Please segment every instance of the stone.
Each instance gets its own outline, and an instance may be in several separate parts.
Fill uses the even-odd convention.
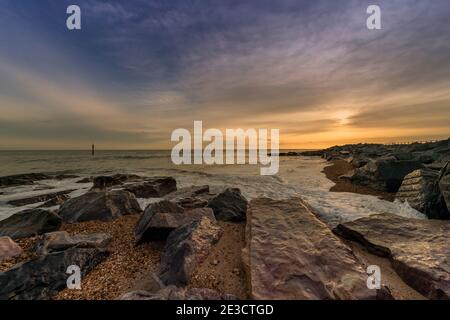
[[[74,247],[67,250],[41,256],[27,262],[21,263],[4,272],[0,273],[0,300],[41,300],[50,299],[59,291],[66,288],[69,275],[66,273],[69,266],[76,265],[80,267],[82,277],[89,273],[93,268],[101,262],[108,256],[108,252],[94,248],[78,248]]]
[[[198,265],[205,260],[214,244],[218,242],[222,233],[221,229],[217,224],[207,217],[204,217],[200,220],[196,220],[173,231],[167,239],[166,244],[161,255],[160,278],[165,285],[184,285],[188,284],[193,273]]]
[[[379,214],[338,225],[334,230],[335,233],[346,239],[359,242],[371,252],[377,255],[389,258],[393,267],[400,277],[411,287],[430,299],[450,299],[450,246],[450,221],[434,220],[422,220],[402,217],[389,214]]]
[[[110,221],[124,215],[137,214],[141,213],[142,211],[134,195],[129,192],[121,190],[102,190],[100,191],[90,191],[85,194],[67,201],[60,207],[59,214],[64,222],[72,223],[77,222],[97,220],[106,221]]]
[[[36,253],[39,255],[45,255],[47,254],[66,250],[73,247],[84,248],[92,248],[105,249],[110,243],[113,238],[109,235],[104,233],[86,234],[79,234],[71,236],[65,231],[56,231],[58,232],[47,233],[42,236],[38,241],[36,247]]]
[[[208,206],[213,209],[215,215],[217,220],[224,221],[231,221],[235,222],[244,221],[246,218],[246,214],[248,201],[243,197],[239,189],[235,188],[227,188],[226,190],[220,193],[209,201]]]
[[[27,174],[20,174],[0,177],[0,187],[7,187],[23,185],[32,185],[36,181],[42,180],[51,179],[51,176],[41,173],[31,173]]]
[[[71,189],[73,190],[67,190],[56,192],[45,194],[29,197],[21,199],[13,200],[8,201],[7,204],[14,206],[23,206],[36,203],[50,201],[54,200],[60,196],[64,196],[76,190]]]
[[[214,196],[209,193],[210,190],[208,185],[204,185],[202,186],[194,186],[182,188],[165,196],[165,199],[172,201],[176,203],[182,207],[186,209],[201,208],[208,206],[208,201]]]
[[[135,236],[137,244],[144,242],[165,240],[171,232],[177,228],[196,220],[200,219],[205,216],[214,221],[216,220],[212,209],[208,208],[197,208],[189,210],[185,210],[181,207],[167,200],[161,200],[163,201],[149,205],[144,212],[139,221],[135,230]]]
[[[146,178],[144,182],[135,183],[131,184],[125,184],[125,190],[129,191],[139,198],[159,198],[164,196],[172,192],[177,190],[176,184],[176,180],[171,177],[157,177],[153,178]]]
[[[127,293],[119,297],[117,300],[237,300],[239,299],[235,296],[227,294],[223,294],[211,289],[203,288],[179,288],[175,286],[171,285],[166,287],[155,293],[151,293],[146,291],[135,291]]]
[[[65,201],[69,200],[71,198],[67,195],[63,194],[62,195],[58,195],[54,198],[45,202],[45,203],[37,207],[40,208],[45,208],[62,205]]]
[[[441,170],[438,183],[440,192],[441,192],[441,203],[443,203],[446,205],[447,209],[447,214],[444,213],[445,218],[450,219],[450,214],[448,214],[449,211],[450,213],[450,162],[447,162],[446,166]]]
[[[55,213],[49,210],[37,209],[28,209],[15,214],[4,220],[0,221],[0,236],[8,236],[13,239],[17,239],[36,236],[41,234],[58,230],[61,226],[62,222],[61,218]]]
[[[161,226],[161,222],[165,213],[167,217],[171,214],[179,216],[184,212],[183,208],[172,202],[167,200],[164,200],[148,205],[144,212],[141,216],[136,226],[134,231],[136,244],[138,244],[148,240],[149,238],[152,239],[158,238],[167,237],[167,228],[168,223],[169,222],[165,221],[167,227],[163,230],[157,230],[153,227],[157,221]],[[153,219],[156,214],[161,214],[154,221]],[[151,228],[151,230],[147,229]]]
[[[142,177],[137,175],[131,174],[114,174],[116,175],[108,176],[98,176],[93,178],[93,185],[92,189],[103,189],[124,184],[126,182],[133,182],[142,181],[145,179]]]
[[[435,216],[437,208],[435,207],[437,197],[439,197],[439,191],[435,186],[438,180],[438,174],[434,171],[426,169],[419,169],[409,174],[405,177],[399,190],[396,195],[396,198],[404,202],[407,201],[411,207],[425,214],[431,218]]]
[[[20,246],[16,243],[9,237],[3,236],[4,237],[0,237],[0,263],[2,260],[6,260],[20,256],[23,252],[23,251]]]
[[[366,285],[367,275],[360,261],[355,257],[350,248],[334,235],[328,227],[315,216],[299,198],[293,198],[285,200],[274,200],[266,198],[258,198],[251,201],[249,206],[246,230],[246,246],[243,251],[243,261],[251,299],[274,300],[315,300],[332,299],[345,300],[376,299],[377,294],[376,290],[369,290]]]
[[[393,157],[387,157],[385,158],[377,158],[379,159],[369,161],[365,166],[356,169],[351,179],[352,183],[359,185],[367,186],[380,191],[391,192],[397,192],[401,185],[405,176],[418,169],[422,169],[425,167],[418,161],[398,160]]]

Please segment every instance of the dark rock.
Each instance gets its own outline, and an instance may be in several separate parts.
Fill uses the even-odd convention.
[[[145,179],[142,177],[137,175],[129,174],[115,174],[117,175],[109,176],[98,176],[93,178],[93,185],[92,189],[103,189],[124,184],[126,182],[133,182],[142,181]]]
[[[56,231],[58,232],[47,233],[42,236],[38,241],[36,247],[36,253],[39,255],[43,255],[56,252],[65,250],[73,247],[84,248],[91,248],[104,249],[108,246],[112,239],[110,235],[104,233],[88,234],[79,234],[71,236],[65,231]]]
[[[418,169],[423,169],[424,167],[422,164],[416,161],[401,161],[397,160],[393,157],[381,158],[369,161],[366,165],[355,170],[351,180],[355,184],[367,186],[380,191],[393,192],[397,192],[400,187],[405,176]]]
[[[419,169],[405,176],[402,185],[397,193],[396,198],[402,201],[407,201],[410,206],[430,217],[434,217],[436,208],[435,203],[439,193],[435,186],[438,179],[438,174],[434,171],[426,169]]]
[[[450,249],[448,245],[450,241],[450,222],[438,220],[423,220],[407,218],[388,214],[379,214],[338,225],[334,232],[347,239],[359,242],[374,254],[387,257],[391,260],[393,267],[402,279],[410,286],[425,296],[431,299],[450,299]]]
[[[22,185],[30,185],[37,181],[49,179],[51,179],[51,176],[41,173],[31,173],[27,174],[22,174],[0,177],[0,187],[8,187]]]
[[[447,209],[447,212],[443,211],[442,217],[445,218],[449,219],[450,217],[450,213],[449,215],[450,209],[450,162],[448,162],[445,167],[441,170],[438,184],[440,192],[441,192],[440,203],[445,204]]]
[[[349,248],[340,239],[336,237],[324,223],[317,219],[303,203],[301,199],[275,200],[264,198],[259,198],[251,201],[249,206],[246,231],[246,246],[243,252],[243,259],[251,298],[269,300],[314,299],[319,300],[326,299],[351,300],[368,299],[376,299],[377,294],[376,290],[369,290],[366,285],[367,275],[362,265]]]
[[[139,221],[135,229],[135,236],[137,244],[148,241],[154,241],[165,240],[172,231],[177,228],[196,220],[200,219],[205,216],[215,221],[214,212],[209,208],[198,208],[187,210],[167,200],[161,200],[163,201],[149,205],[144,212]]]
[[[164,196],[172,192],[177,190],[176,184],[176,180],[171,177],[156,177],[154,178],[146,178],[144,182],[129,184],[125,184],[125,190],[129,191],[139,198],[159,198]]]
[[[194,186],[178,189],[178,190],[167,195],[165,198],[166,199],[176,203],[186,209],[199,208],[206,207],[209,200],[214,196],[209,193],[209,185],[204,185],[202,186]]]
[[[71,198],[68,195],[64,194],[60,195],[58,195],[54,198],[50,200],[39,206],[37,207],[40,208],[46,208],[55,206],[59,206],[63,204],[65,202]]]
[[[192,275],[196,268],[208,255],[211,248],[219,239],[221,235],[221,229],[217,224],[207,217],[204,217],[200,220],[196,220],[173,231],[169,236],[161,256],[160,278],[165,285],[184,285],[188,284]]]
[[[19,212],[4,220],[0,221],[0,236],[8,236],[13,239],[17,239],[35,236],[41,234],[58,230],[61,226],[62,220],[57,214],[51,211],[40,209],[30,209]]]
[[[178,216],[183,215],[184,209],[176,204],[167,200],[163,200],[158,202],[148,205],[137,224],[134,231],[136,243],[137,244],[150,240],[161,239],[165,239],[173,228],[168,231],[165,227],[162,231],[151,227],[156,222],[161,220],[161,215],[165,214],[167,215],[172,214]],[[161,214],[156,220],[152,220],[157,214]]]
[[[36,203],[55,200],[56,198],[60,196],[64,196],[76,190],[73,189],[71,190],[67,190],[45,194],[30,197],[22,199],[8,201],[7,204],[15,206],[23,206]]]
[[[235,188],[228,188],[210,200],[208,204],[208,207],[212,208],[217,220],[226,221],[235,221],[233,222],[244,221],[246,218],[246,214],[248,201],[243,197],[239,189]]]
[[[312,150],[308,151],[305,151],[299,152],[299,155],[304,156],[321,156],[319,157],[323,156],[324,152],[323,150]]]
[[[10,259],[21,255],[23,251],[20,246],[9,237],[0,237],[0,261]]]
[[[91,191],[85,194],[67,201],[62,205],[59,211],[59,214],[64,221],[70,223],[95,220],[109,221],[124,215],[135,214],[141,213],[142,211],[134,195],[128,191],[118,190],[109,191],[106,190],[102,191]]]
[[[66,273],[68,266],[75,265],[79,266],[83,277],[108,256],[108,252],[93,248],[78,248],[74,247],[67,250],[42,256],[27,262],[19,264],[12,268],[0,274],[0,300],[37,300],[50,299],[59,291],[66,288],[68,276],[70,275]]]
[[[211,289],[203,288],[179,288],[175,286],[168,286],[155,293],[151,293],[146,291],[135,291],[127,293],[118,298],[118,300],[237,300],[239,299],[235,296],[227,294],[223,294]]]

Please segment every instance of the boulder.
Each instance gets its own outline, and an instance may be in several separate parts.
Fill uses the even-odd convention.
[[[445,218],[449,219],[450,217],[450,213],[449,215],[450,209],[450,162],[447,162],[446,166],[441,170],[438,183],[439,189],[441,193],[441,203],[445,204],[447,209],[446,215],[444,212]]]
[[[401,278],[410,286],[425,296],[431,299],[450,299],[450,246],[450,222],[439,220],[423,220],[407,218],[389,214],[379,214],[338,225],[333,231],[346,239],[359,242],[371,252],[377,255],[387,257],[391,260],[393,267]]]
[[[220,193],[209,201],[208,206],[213,209],[215,215],[217,220],[238,222],[246,220],[246,214],[248,201],[243,197],[239,189],[235,188],[227,188],[226,190]]]
[[[134,195],[129,192],[121,190],[103,190],[99,191],[91,191],[85,194],[67,201],[60,207],[59,214],[64,222],[68,222],[70,223],[95,220],[110,221],[123,215],[136,214],[141,213],[142,211]]]
[[[370,160],[365,166],[356,169],[351,179],[352,183],[359,185],[367,186],[380,191],[391,192],[397,192],[401,185],[405,176],[418,169],[422,169],[425,167],[418,161],[398,160],[393,157],[386,157],[374,160]]]
[[[154,178],[146,178],[144,182],[129,184],[125,184],[125,190],[129,191],[139,198],[159,198],[164,196],[172,192],[177,190],[176,184],[176,180],[171,177],[156,177]]]
[[[424,169],[419,169],[409,174],[405,177],[399,190],[396,195],[396,198],[402,201],[407,201],[411,207],[425,214],[432,219],[436,214],[436,200],[439,195],[439,191],[435,188],[438,178],[438,173],[432,170]]]
[[[166,285],[184,285],[188,284],[193,273],[198,265],[205,260],[209,253],[212,246],[220,239],[221,233],[221,229],[217,224],[207,217],[204,217],[199,220],[196,220],[173,231],[167,239],[166,244],[161,254],[160,279]]]
[[[67,190],[56,192],[45,194],[29,197],[21,199],[13,200],[8,201],[7,204],[14,206],[23,206],[36,203],[49,201],[55,201],[58,197],[63,196],[64,196],[76,190],[71,189],[73,190]]]
[[[124,184],[126,182],[133,182],[142,181],[145,179],[142,177],[137,175],[131,174],[114,174],[116,175],[108,176],[98,176],[93,178],[93,185],[92,189],[103,189],[107,188]]]
[[[198,208],[186,210],[174,203],[167,200],[163,200],[159,202],[149,205],[144,212],[139,221],[135,229],[135,238],[137,244],[148,241],[154,241],[165,240],[172,231],[177,228],[196,220],[200,219],[205,216],[215,221],[214,212],[209,208]]]
[[[0,261],[10,259],[21,255],[23,251],[20,246],[16,243],[9,237],[8,237],[2,236],[4,237],[0,237]]]
[[[22,185],[32,185],[36,181],[42,180],[51,179],[51,176],[41,173],[30,173],[28,174],[22,174],[6,176],[0,177],[0,187],[8,187]]]
[[[4,272],[0,273],[0,300],[37,300],[50,299],[59,291],[66,288],[69,275],[67,272],[68,267],[74,265],[79,267],[83,277],[108,256],[108,252],[94,248],[80,248],[74,247],[67,250],[54,253],[38,257],[25,263],[21,263],[10,269]]]
[[[37,207],[40,208],[45,208],[62,205],[65,201],[69,200],[70,198],[68,195],[64,194],[60,195],[58,195],[54,198],[45,202],[45,203]]]
[[[201,186],[194,186],[178,189],[178,190],[167,195],[165,198],[166,199],[174,202],[186,209],[199,208],[206,207],[209,200],[214,196],[209,193],[210,190],[208,185]]]
[[[61,227],[62,221],[60,217],[52,211],[40,209],[30,209],[19,212],[4,220],[0,221],[0,236],[8,236],[13,239],[17,239],[35,236],[45,233],[55,231]]]
[[[251,201],[249,206],[246,230],[246,246],[243,252],[243,257],[250,297],[254,299],[273,300],[299,300],[310,299],[314,300],[333,299],[376,299],[377,291],[368,289],[366,283],[367,275],[359,260],[355,257],[351,250],[338,238],[330,230],[324,223],[317,219],[300,199],[274,200],[266,198],[259,198]]]
[[[163,288],[156,293],[152,293],[145,291],[135,291],[127,293],[119,297],[117,300],[238,300],[238,298],[232,295],[227,294],[223,294],[211,289],[203,288],[179,288],[173,285]]]
[[[73,247],[84,248],[93,248],[104,249],[108,246],[112,239],[110,235],[104,233],[88,234],[79,234],[71,236],[65,231],[56,231],[58,232],[47,233],[42,236],[38,241],[36,245],[36,253],[39,255],[45,255],[47,254],[65,250]]]

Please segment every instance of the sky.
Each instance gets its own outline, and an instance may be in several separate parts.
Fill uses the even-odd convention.
[[[143,0],[115,1],[85,0],[0,0],[0,149],[86,149],[94,142],[99,149],[166,149],[174,146],[170,139],[172,131],[178,128],[193,130],[193,120],[202,120],[204,128],[280,129],[280,148],[293,149],[321,148],[339,144],[365,142],[380,142],[384,143],[442,139],[450,137],[450,0],[392,0],[315,0],[177,0],[165,1]],[[382,30],[368,30],[366,8],[372,4],[380,5]],[[74,3],[81,8],[81,30],[68,30],[66,8]]]

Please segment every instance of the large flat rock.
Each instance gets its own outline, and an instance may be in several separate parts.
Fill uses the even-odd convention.
[[[435,220],[419,220],[387,214],[379,214],[338,225],[334,231],[341,236],[361,243],[369,250],[377,255],[389,257],[395,270],[406,283],[430,299],[450,299],[450,222]]]
[[[247,246],[243,252],[243,257],[246,268],[251,298],[258,299],[375,299],[377,295],[376,290],[369,290],[366,285],[367,275],[359,262],[350,249],[337,238],[326,225],[315,217],[302,202],[301,199],[275,200],[264,198],[260,198],[251,201],[247,215],[247,229],[246,234]]]

